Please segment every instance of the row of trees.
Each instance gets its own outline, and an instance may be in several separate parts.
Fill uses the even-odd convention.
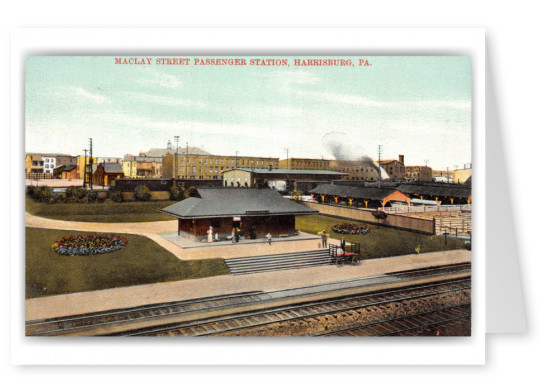
[[[33,186],[27,186],[27,195],[38,202],[47,203],[81,203],[94,202],[98,200],[96,191],[87,189],[80,187],[69,187],[65,192],[55,195],[53,191],[50,187],[44,186],[37,187]],[[196,190],[193,186],[187,188],[182,184],[172,186],[170,190],[170,199],[177,201],[183,200],[190,197]],[[134,197],[136,201],[150,201],[152,196],[151,190],[147,186],[143,185],[137,187],[134,192]],[[124,200],[121,190],[109,190],[108,194],[108,198],[114,202],[123,202]]]

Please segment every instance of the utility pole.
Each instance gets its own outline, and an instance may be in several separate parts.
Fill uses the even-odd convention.
[[[89,173],[89,187],[91,190],[93,186],[92,182],[93,158],[93,145],[92,138],[89,138],[89,150],[90,154],[89,159],[89,167],[88,165]]]
[[[286,148],[287,160],[287,169],[289,169],[289,162],[290,164],[289,159],[289,148]]]
[[[428,165],[429,160],[424,160],[425,164],[425,167],[429,166]]]
[[[184,177],[185,179],[188,174],[187,171],[188,152],[188,143],[186,140],[186,153],[184,169]]]
[[[176,142],[177,148],[176,146],[175,161],[175,177],[177,180],[178,176],[178,150],[179,140],[180,136],[174,136],[174,138]]]
[[[382,149],[382,145],[378,145],[378,171],[379,177],[378,186],[380,189],[381,185],[381,159]]]
[[[83,177],[83,188],[86,188],[86,184],[87,170],[87,151],[88,150],[84,149],[85,154],[84,157],[84,162]]]

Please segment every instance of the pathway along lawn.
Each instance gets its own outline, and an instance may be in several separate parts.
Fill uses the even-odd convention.
[[[421,234],[407,231],[367,224],[369,230],[369,234],[360,234],[356,235],[350,234],[340,234],[332,231],[333,226],[339,224],[348,223],[358,225],[362,225],[362,223],[333,217],[318,215],[309,215],[305,216],[297,216],[296,221],[296,229],[300,231],[317,234],[324,229],[330,238],[339,239],[343,238],[349,242],[356,242],[361,244],[361,253],[364,258],[378,258],[413,254],[417,253],[415,249],[419,245],[421,253],[458,249],[465,248],[465,244],[463,240],[447,237],[447,246],[443,236]]]
[[[25,244],[26,264],[26,299],[54,295],[119,287],[200,278],[228,274],[229,270],[222,259],[211,259],[188,261],[182,261],[148,238],[136,235],[119,234],[128,240],[128,245],[120,250],[104,254],[84,256],[63,256],[53,251],[51,247],[54,242],[67,235],[82,235],[87,233],[73,231],[26,228]]]
[[[46,218],[58,220],[89,222],[103,222],[108,223],[131,222],[145,222],[174,220],[176,218],[157,211],[177,202],[175,201],[158,201],[138,202],[136,201],[117,203],[108,200],[102,203],[98,202],[84,203],[67,203],[49,204],[37,202],[26,195],[25,200],[25,207],[26,211],[33,215]]]

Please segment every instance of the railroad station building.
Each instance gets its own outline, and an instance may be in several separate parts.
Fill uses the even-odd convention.
[[[271,189],[231,188],[224,188],[220,189],[197,189],[198,196],[189,198],[160,210],[160,212],[178,218],[178,235],[198,241],[206,240],[209,228],[213,227],[213,234],[217,234],[222,241],[231,236],[233,228],[239,228],[243,236],[249,239],[260,238],[269,233],[274,237],[281,237],[295,235],[295,216],[302,215],[317,214],[317,211],[295,202],[284,198],[276,191]]]
[[[354,207],[370,208],[373,207],[384,207],[388,202],[393,201],[404,202],[410,205],[411,199],[401,191],[391,187],[369,187],[347,186],[328,184],[317,186],[311,193],[313,199],[320,203],[337,205],[339,204]]]

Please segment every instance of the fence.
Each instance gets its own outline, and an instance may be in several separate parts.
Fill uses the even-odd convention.
[[[378,209],[387,213],[408,213],[431,212],[468,212],[472,211],[472,205],[468,204],[461,205],[430,205],[410,206],[404,205],[389,207],[379,207]]]
[[[385,226],[404,229],[432,234],[436,233],[435,220],[431,219],[393,214],[388,214],[386,219],[382,220],[379,220],[373,216],[372,211],[364,209],[335,205],[320,204],[316,202],[302,201],[303,204],[311,208],[319,211],[320,213],[337,217],[379,224]]]
[[[32,179],[36,180],[43,179],[54,179],[53,174],[39,173],[35,173],[29,172],[31,173],[25,173],[25,179]]]

